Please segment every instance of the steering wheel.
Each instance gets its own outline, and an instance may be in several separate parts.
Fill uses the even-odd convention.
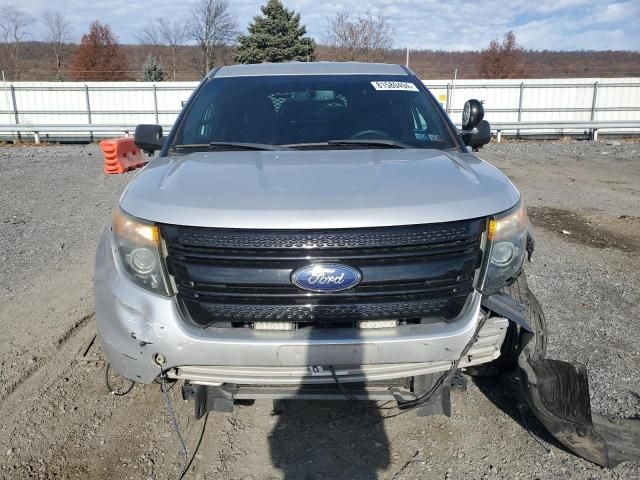
[[[394,138],[387,133],[383,131],[374,129],[366,129],[355,133],[349,138],[354,140],[359,139],[371,140],[376,139],[382,139],[391,140]]]

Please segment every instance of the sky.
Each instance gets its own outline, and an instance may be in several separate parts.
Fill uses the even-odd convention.
[[[284,0],[286,7],[300,13],[309,35],[320,41],[325,30],[328,17],[339,11],[346,11],[355,16],[370,11],[375,13],[382,11],[393,27],[395,47],[400,48],[444,50],[479,50],[486,47],[491,39],[501,38],[509,30],[515,31],[519,43],[527,49],[544,50],[640,50],[640,0],[366,0]],[[49,0],[14,0],[13,5],[22,9],[35,20],[44,9],[57,9],[66,13],[72,24],[72,39],[77,42],[93,20],[109,23],[121,43],[137,43],[136,33],[153,17],[179,18],[188,16],[193,0],[91,0],[57,0],[54,4]],[[241,31],[245,31],[247,26],[265,0],[229,0],[231,12],[235,15]],[[43,29],[37,20],[28,29],[32,39],[42,39]]]

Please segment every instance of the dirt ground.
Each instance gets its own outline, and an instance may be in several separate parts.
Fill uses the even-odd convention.
[[[40,478],[151,479],[177,478],[182,457],[177,439],[169,425],[159,385],[136,385],[126,397],[109,394],[104,383],[105,367],[95,333],[91,279],[93,255],[101,230],[108,224],[110,212],[132,174],[104,177],[97,146],[0,147],[0,449],[0,479]],[[288,402],[281,414],[273,414],[271,402],[259,401],[251,406],[239,405],[233,414],[210,414],[206,420],[196,421],[191,417],[191,404],[180,399],[179,386],[170,390],[191,462],[186,478],[263,479],[560,479],[640,479],[640,463],[625,463],[612,470],[601,469],[564,451],[532,416],[518,410],[517,383],[511,375],[496,379],[470,380],[467,392],[453,392],[453,416],[418,418],[411,412],[401,414],[390,404],[339,402]],[[513,142],[485,147],[480,156],[505,171],[522,192],[536,233],[537,247],[533,263],[527,266],[530,285],[544,307],[549,325],[549,357],[581,361],[589,367],[593,409],[604,414],[640,418],[640,190],[640,143],[613,145],[603,142]]]

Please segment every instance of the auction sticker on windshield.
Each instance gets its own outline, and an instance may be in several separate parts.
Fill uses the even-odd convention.
[[[408,91],[419,91],[416,85],[410,82],[388,81],[372,81],[371,83],[375,90],[379,90]]]

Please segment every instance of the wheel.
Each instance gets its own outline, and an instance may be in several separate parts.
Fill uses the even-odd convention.
[[[490,376],[499,375],[505,372],[513,371],[516,367],[518,358],[522,348],[526,349],[528,355],[533,359],[543,359],[546,353],[547,341],[546,320],[540,304],[528,287],[525,273],[523,271],[513,283],[501,290],[510,295],[518,302],[526,306],[526,322],[533,328],[534,338],[527,344],[523,346],[523,336],[519,333],[519,328],[514,322],[510,321],[501,350],[500,356],[492,362],[466,368],[465,372],[472,376]]]

